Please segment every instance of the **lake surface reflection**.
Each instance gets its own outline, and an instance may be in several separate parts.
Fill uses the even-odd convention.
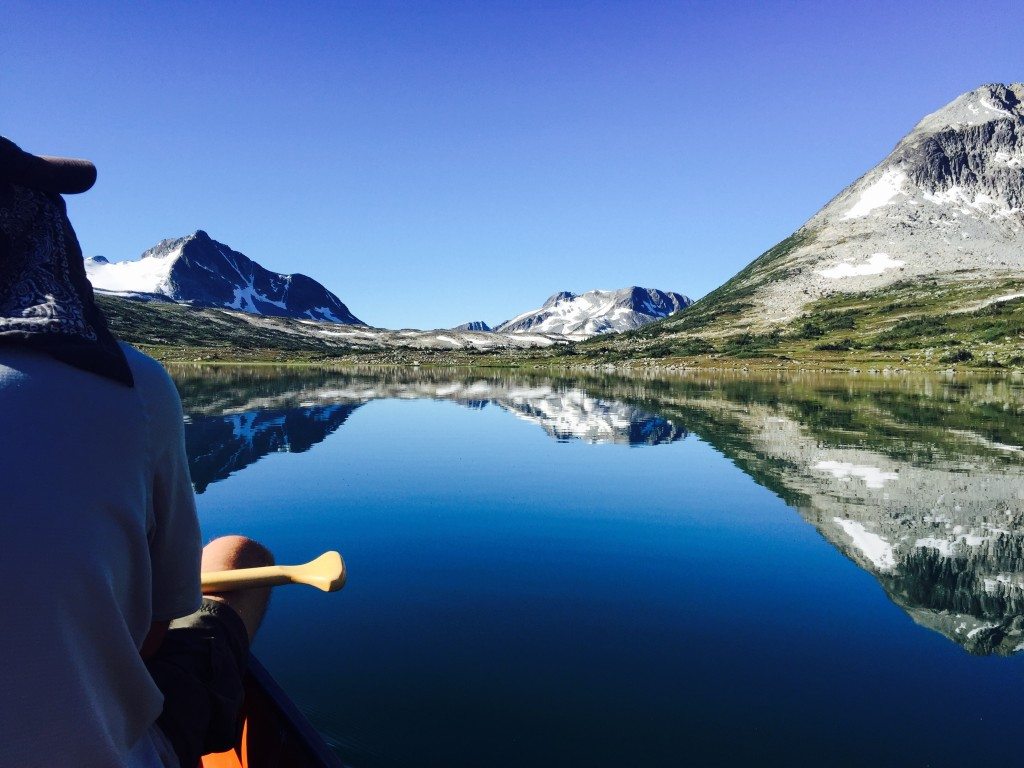
[[[573,379],[474,372],[359,372],[172,368],[184,401],[189,457],[206,536],[241,530],[268,542],[283,559],[306,559],[326,547],[341,548],[352,574],[345,592],[331,597],[281,589],[256,650],[348,763],[361,765],[948,765],[1015,759],[1024,641],[1024,393],[1019,381],[972,379],[706,376],[660,379],[596,376]]]

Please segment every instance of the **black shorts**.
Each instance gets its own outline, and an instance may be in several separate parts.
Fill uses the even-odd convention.
[[[240,712],[244,697],[243,681],[249,653],[249,640],[244,624],[236,612],[224,603],[204,598],[200,609],[191,615],[173,621],[159,649],[147,662],[150,673],[164,695],[164,707],[157,723],[174,748],[182,768],[196,768],[203,753],[227,751],[237,743],[241,725]]]

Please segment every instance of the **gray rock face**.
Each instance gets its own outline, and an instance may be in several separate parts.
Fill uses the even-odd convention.
[[[541,308],[529,311],[499,325],[493,330],[506,333],[533,332],[558,334],[569,337],[584,338],[603,333],[626,331],[668,316],[690,305],[692,301],[682,294],[632,286],[614,291],[595,290],[578,295],[565,291],[554,294],[545,301]]]
[[[988,84],[965,94],[921,120],[882,162],[840,193],[788,240],[769,250],[709,297],[707,301],[740,302],[742,311],[731,316],[719,331],[728,332],[738,327],[763,328],[785,324],[798,317],[808,303],[832,293],[858,293],[876,290],[897,282],[929,277],[960,282],[1019,276],[1024,263],[1024,84]]]
[[[926,196],[948,195],[954,190],[961,190],[963,201],[976,201],[981,195],[992,199],[980,203],[1015,211],[1024,203],[1024,84],[988,85],[964,95],[942,109],[924,118],[907,137],[902,140],[882,165],[906,173],[909,183],[906,194],[915,188]]]
[[[491,332],[492,330],[486,322],[482,321],[473,321],[456,326],[452,330],[459,331],[482,332]]]
[[[281,274],[271,272],[246,256],[209,237],[206,232],[200,230],[184,238],[163,240],[135,261],[112,263],[102,256],[85,260],[87,273],[94,287],[100,290],[140,299],[162,296],[174,301],[198,306],[234,309],[256,314],[359,325],[365,324],[353,315],[340,299],[315,280],[302,274]]]

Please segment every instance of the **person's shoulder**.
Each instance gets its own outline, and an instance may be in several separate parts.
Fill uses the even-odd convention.
[[[134,377],[136,391],[149,410],[152,418],[166,417],[175,420],[179,420],[181,407],[180,400],[176,387],[165,367],[158,361],[126,343],[119,342]]]
[[[124,353],[135,380],[136,386],[151,387],[159,389],[174,388],[173,382],[165,367],[158,361],[125,342],[118,342]]]

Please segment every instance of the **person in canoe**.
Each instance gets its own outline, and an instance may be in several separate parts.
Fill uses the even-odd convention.
[[[217,539],[202,549],[185,452],[181,404],[172,381],[159,363],[113,337],[93,295],[62,195],[87,191],[95,182],[95,168],[87,162],[33,156],[0,136],[0,470],[2,481],[0,525],[0,606],[5,624],[0,635],[0,767],[65,766],[82,768],[124,766],[196,766],[202,753],[227,749],[235,742],[248,645],[265,611],[268,589],[253,589],[202,597],[199,571],[272,565],[271,553],[252,540],[240,536]]]

